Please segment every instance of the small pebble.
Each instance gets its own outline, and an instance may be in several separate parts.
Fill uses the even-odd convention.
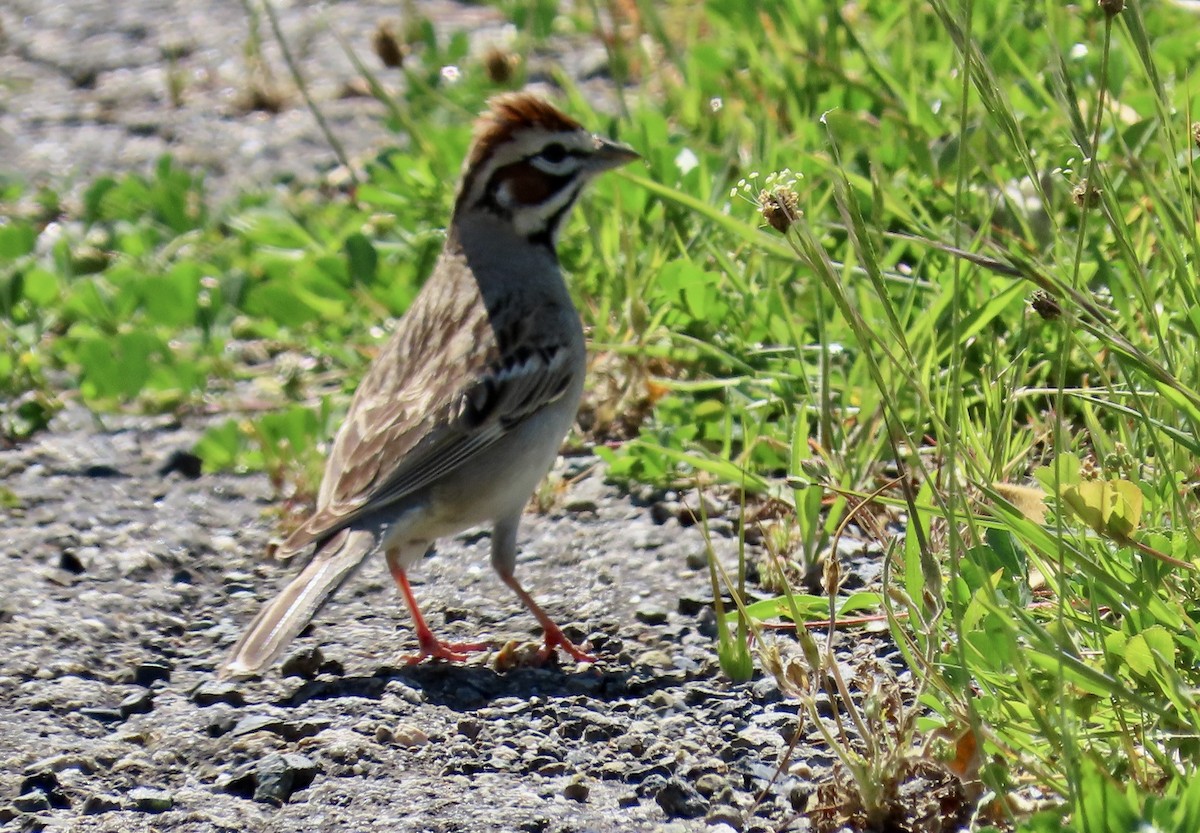
[[[120,810],[122,806],[119,797],[109,794],[92,794],[87,797],[82,806],[82,813],[85,815],[91,815],[98,814]]]
[[[145,714],[151,712],[153,708],[154,693],[148,690],[136,691],[125,697],[119,705],[119,711],[123,717],[127,717],[133,714]]]
[[[152,661],[138,664],[134,670],[134,682],[138,685],[149,688],[155,681],[170,682],[171,666],[165,662]]]
[[[392,740],[396,745],[407,748],[413,748],[427,745],[430,741],[429,736],[421,729],[415,725],[407,724],[401,724],[391,731]]]
[[[259,714],[247,716],[238,721],[229,734],[235,737],[247,735],[259,731],[265,731],[277,734],[282,734],[284,722],[276,716]]]
[[[672,710],[680,708],[682,704],[681,698],[669,691],[660,689],[651,693],[646,699],[646,704],[656,711]]]
[[[563,790],[564,797],[581,803],[586,802],[590,793],[590,788],[584,776],[580,775],[575,775],[568,783]]]
[[[191,699],[198,705],[203,707],[223,703],[234,706],[240,706],[245,705],[245,698],[237,686],[231,683],[209,680],[203,683],[192,692]]]
[[[138,810],[145,812],[156,813],[164,812],[173,808],[173,798],[170,792],[158,789],[145,787],[136,787],[129,792],[128,796]]]
[[[673,668],[674,664],[671,656],[664,651],[656,649],[652,649],[641,654],[637,659],[637,664],[658,669],[666,669]]]
[[[119,722],[124,720],[125,716],[120,709],[103,707],[86,707],[79,710],[80,714],[106,724]]]
[[[711,832],[714,828],[723,828],[730,831],[740,831],[744,823],[741,812],[735,807],[722,803],[711,808],[706,817]]]
[[[644,624],[655,626],[665,624],[668,619],[668,614],[666,610],[658,607],[648,607],[638,609],[635,613],[635,618]]]
[[[461,718],[458,722],[456,728],[457,733],[472,741],[476,740],[483,728],[483,723],[477,719],[471,718]]]
[[[669,779],[657,792],[655,796],[656,801],[668,817],[696,818],[705,815],[709,804],[696,790],[691,784],[677,777]]]
[[[300,649],[291,653],[281,664],[280,671],[283,676],[298,676],[305,679],[312,679],[317,676],[325,659],[319,648],[314,646]]]
[[[715,773],[704,773],[697,778],[695,782],[695,789],[702,795],[710,798],[724,787],[726,783],[725,779]]]
[[[316,764],[304,755],[293,753],[283,754],[273,753],[262,759],[255,768],[255,783],[254,800],[279,805],[287,802],[294,793],[307,787],[315,777],[317,769]]]
[[[49,799],[43,791],[39,790],[33,790],[33,791],[23,794],[13,799],[12,806],[18,810],[25,813],[36,813],[51,810],[51,805]]]

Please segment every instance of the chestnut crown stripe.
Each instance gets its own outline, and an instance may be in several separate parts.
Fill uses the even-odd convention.
[[[535,96],[523,93],[511,93],[491,99],[489,109],[476,122],[472,146],[464,165],[464,170],[477,169],[486,156],[490,156],[496,148],[509,143],[517,131],[530,128],[539,128],[546,133],[576,133],[584,130],[581,124],[567,116],[545,101]]]

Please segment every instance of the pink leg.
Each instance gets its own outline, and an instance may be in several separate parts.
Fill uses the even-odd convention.
[[[419,644],[419,652],[405,658],[407,663],[414,664],[428,657],[454,662],[461,662],[468,659],[467,653],[486,650],[490,647],[487,643],[450,643],[439,640],[432,632],[421,613],[408,581],[406,574],[398,559],[399,550],[388,550],[386,554],[389,569],[403,597],[411,615]]]
[[[564,635],[560,629],[521,586],[514,576],[501,574],[502,579],[518,596],[522,602],[535,617],[544,629],[545,645],[539,653],[541,660],[547,659],[556,647],[560,647],[575,660],[583,662],[596,662],[596,657],[587,653],[575,645]]]

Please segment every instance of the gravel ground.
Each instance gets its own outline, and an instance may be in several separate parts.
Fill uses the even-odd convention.
[[[6,0],[0,6],[0,176],[14,176],[71,193],[101,175],[123,170],[149,170],[162,153],[170,153],[182,165],[205,170],[210,190],[220,201],[244,189],[287,179],[307,180],[335,165],[336,158],[296,89],[265,19],[260,23],[262,61],[247,58],[250,21],[242,0],[130,0]],[[326,120],[352,159],[403,140],[384,126],[382,106],[363,93],[363,85],[334,33],[340,34],[386,85],[398,85],[397,71],[385,69],[371,52],[372,34],[381,23],[400,21],[403,4],[395,0],[313,3],[306,0],[273,0],[285,37]],[[475,4],[445,0],[422,0],[416,5],[442,35],[467,30],[474,56],[512,41],[513,31],[497,11]],[[563,68],[601,98],[604,51],[600,44],[573,43],[553,56],[527,56],[531,78],[536,79],[551,65]],[[268,93],[278,112],[253,106],[259,91]]]
[[[67,410],[35,442],[0,454],[0,475],[18,504],[1,512],[0,567],[8,576],[0,609],[0,761],[0,824],[4,829],[93,831],[161,830],[664,831],[804,829],[791,819],[831,760],[817,748],[801,745],[809,781],[784,775],[749,819],[752,800],[771,780],[780,753],[797,727],[797,706],[783,699],[771,678],[730,685],[716,668],[703,537],[671,495],[645,506],[607,486],[591,458],[568,459],[558,473],[575,481],[551,512],[526,517],[519,575],[572,634],[586,637],[602,659],[593,666],[499,667],[494,652],[464,665],[404,665],[397,657],[416,647],[382,559],[374,557],[319,616],[283,663],[260,680],[218,683],[212,670],[258,607],[293,570],[262,557],[273,526],[271,490],[264,476],[206,475],[193,480],[167,465],[195,442],[196,429],[139,418],[111,418],[103,430],[83,411]],[[416,570],[417,591],[437,631],[450,639],[536,640],[536,624],[490,571],[486,533],[454,538]],[[716,520],[714,546],[728,565],[737,557],[731,523]],[[869,640],[858,644],[860,657],[878,650]]]
[[[798,725],[797,710],[768,678],[732,685],[717,670],[703,538],[671,495],[632,497],[608,486],[590,458],[564,460],[558,473],[574,482],[552,511],[525,519],[519,576],[573,637],[586,637],[601,659],[593,666],[514,667],[490,654],[463,666],[402,664],[397,657],[416,646],[381,557],[371,559],[264,680],[218,683],[212,671],[257,608],[293,571],[262,557],[274,527],[273,496],[265,476],[187,475],[186,456],[203,425],[130,417],[97,418],[71,407],[31,443],[0,451],[0,568],[8,573],[0,603],[0,829],[84,831],[417,831],[565,833],[803,830],[797,812],[832,761],[807,734],[795,754],[803,769],[771,781],[778,758]],[[291,86],[273,43],[265,37],[264,57],[285,89],[277,114],[246,107],[246,93],[257,82],[245,57],[247,13],[236,0],[64,0],[8,0],[0,6],[0,173],[72,193],[100,174],[148,167],[164,152],[205,171],[216,199],[281,179],[309,177],[334,163],[333,155]],[[373,99],[348,95],[354,72],[328,30],[331,23],[365,54],[378,21],[399,15],[398,2],[277,3],[282,23],[332,127],[354,155],[394,142]],[[418,593],[438,633],[453,639],[535,639],[534,622],[488,568],[486,533],[451,540],[414,572]],[[467,29],[477,51],[508,36],[499,15],[476,5],[434,0],[420,5],[442,30]],[[602,49],[576,43],[559,57],[577,77],[589,76]],[[728,564],[737,554],[732,525],[715,506],[714,547]],[[850,662],[890,652],[885,644],[846,636],[843,654]],[[872,579],[875,557],[857,554],[847,562],[857,584]]]

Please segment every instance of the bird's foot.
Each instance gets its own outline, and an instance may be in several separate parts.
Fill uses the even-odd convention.
[[[560,648],[578,662],[584,662],[591,663],[596,661],[597,657],[583,650],[574,644],[565,636],[557,625],[545,626],[544,644],[539,653],[539,658],[543,663],[550,658],[556,648]]]
[[[469,654],[489,650],[491,646],[488,642],[444,642],[435,637],[432,633],[419,634],[419,651],[403,658],[408,665],[416,664],[427,658],[439,659],[449,662],[466,662],[469,658]]]

